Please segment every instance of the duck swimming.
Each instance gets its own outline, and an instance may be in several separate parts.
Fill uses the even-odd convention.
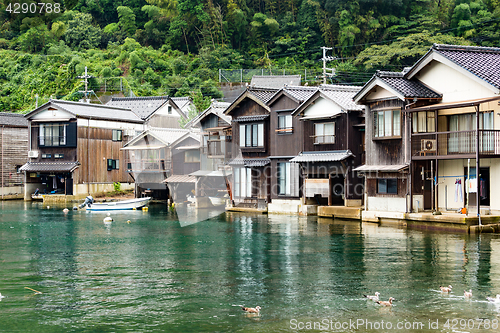
[[[248,313],[259,313],[261,308],[260,306],[256,306],[255,308],[247,307],[243,307],[242,305],[242,310]]]
[[[379,301],[379,297],[380,293],[376,291],[374,295],[362,295],[365,297],[368,299],[369,299],[375,302],[378,301]]]

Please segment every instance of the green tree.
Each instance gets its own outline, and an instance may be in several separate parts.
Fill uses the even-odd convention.
[[[133,11],[129,7],[125,6],[118,6],[117,9],[119,19],[119,23],[118,24],[123,35],[124,36],[128,37],[132,37],[136,31],[137,30],[136,21],[136,16]]]
[[[83,50],[95,48],[99,46],[101,41],[102,33],[101,29],[92,24],[92,15],[76,12],[69,12],[65,14],[68,19],[66,23],[67,28],[63,36],[66,42],[66,44],[75,49]]]

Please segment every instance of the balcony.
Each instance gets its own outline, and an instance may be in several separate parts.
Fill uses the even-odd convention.
[[[428,133],[416,133],[412,134],[412,142],[411,146],[412,160],[422,159],[441,158],[445,159],[460,158],[475,158],[476,150],[477,134],[475,130],[469,131],[444,132]],[[500,155],[500,130],[479,130],[479,153],[481,157],[486,156]]]
[[[172,164],[171,160],[160,159],[156,160],[152,159],[126,159],[127,171],[139,173],[142,172],[157,172],[161,173],[166,172],[171,173]]]

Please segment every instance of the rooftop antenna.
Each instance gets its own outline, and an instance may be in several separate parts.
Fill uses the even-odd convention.
[[[80,91],[78,92],[84,93],[84,100],[86,103],[90,103],[89,93],[93,93],[95,94],[93,90],[88,91],[88,79],[94,77],[87,74],[87,66],[85,66],[85,75],[76,77],[85,79],[82,81],[80,81],[85,83],[85,91]]]

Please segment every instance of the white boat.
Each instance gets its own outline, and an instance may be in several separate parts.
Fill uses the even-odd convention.
[[[139,198],[119,201],[113,202],[93,203],[89,205],[85,205],[87,210],[95,211],[116,210],[129,210],[138,209],[147,205],[151,199],[151,197],[145,197],[143,198]]]

